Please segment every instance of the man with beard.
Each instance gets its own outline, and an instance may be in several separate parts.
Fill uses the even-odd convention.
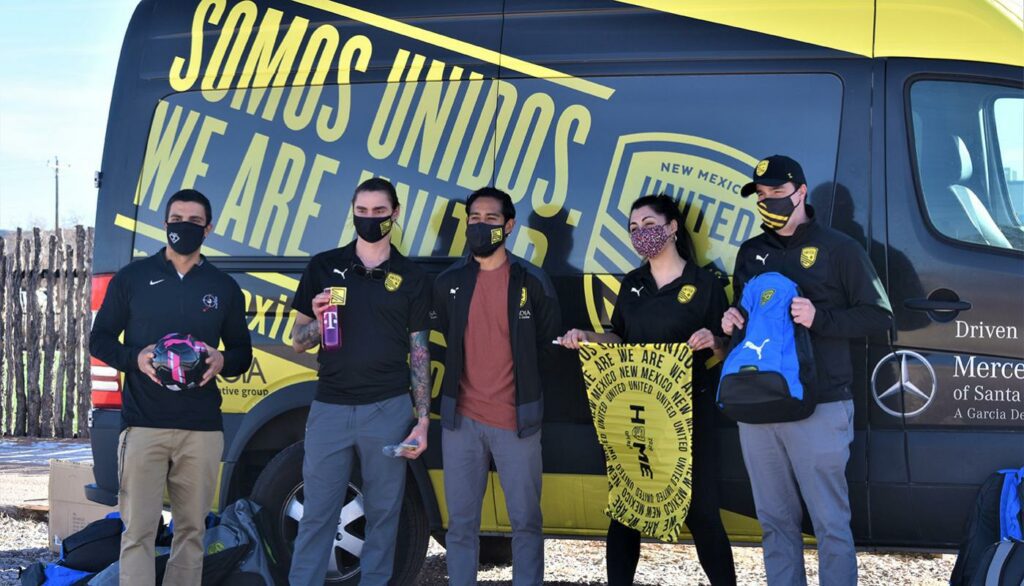
[[[504,246],[515,225],[515,209],[509,194],[487,186],[472,193],[466,201],[467,220],[466,239],[471,253],[438,276],[434,286],[435,328],[446,336],[447,346],[441,404],[442,442],[445,490],[449,521],[446,543],[450,583],[455,586],[476,584],[482,503],[491,459],[495,461],[512,527],[513,585],[538,585],[543,582],[544,550],[540,502],[542,474],[541,433],[543,398],[539,358],[552,348],[551,342],[561,330],[559,306],[551,281],[541,269],[509,253]]]
[[[215,267],[200,253],[203,242],[213,229],[211,202],[200,192],[186,188],[170,196],[164,215],[168,246],[151,256],[131,263],[115,274],[94,320],[90,337],[90,354],[126,374],[119,444],[119,508],[125,527],[121,540],[119,575],[121,584],[148,585],[156,583],[155,540],[166,488],[170,501],[175,530],[163,585],[193,585],[201,582],[204,549],[205,519],[212,503],[223,446],[221,399],[215,376],[237,376],[247,371],[252,361],[252,347],[245,319],[245,301],[240,287],[230,276]],[[161,337],[174,332],[195,337],[205,345],[206,372],[197,387],[174,391],[161,385],[153,363],[155,344]],[[223,353],[216,348],[223,341]]]

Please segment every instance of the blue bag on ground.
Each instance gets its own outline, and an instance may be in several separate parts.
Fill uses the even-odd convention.
[[[969,586],[1024,586],[1024,542],[1012,539],[997,542],[989,547],[986,551],[980,565],[979,569]]]
[[[812,384],[816,377],[809,331],[793,322],[790,311],[791,301],[800,294],[797,285],[791,280],[775,271],[756,276],[745,285],[739,307],[746,319],[745,327],[734,332],[729,353],[724,363],[716,402],[722,412],[735,421],[755,424],[794,421],[810,417],[816,406]]]
[[[107,517],[90,523],[82,529],[67,537],[62,541],[60,551],[60,559],[64,566],[93,573],[101,571],[118,560],[123,526],[120,518],[111,518]]]
[[[1024,508],[1022,504],[1024,492],[1024,468],[1019,469],[1007,469],[999,471],[1004,477],[1000,501],[1000,540],[1014,539],[1020,541],[1024,540],[1024,532],[1022,532],[1022,524],[1024,524]]]
[[[1021,528],[1024,523],[1024,512],[1021,507],[1024,496],[1024,468],[1000,470],[990,475],[979,489],[974,508],[966,524],[965,533],[950,580],[951,586],[969,586],[977,583],[987,575],[993,559],[999,562],[1000,556],[992,557],[998,544],[1019,541]],[[1014,559],[1021,555],[1016,548],[1003,547],[1005,551],[1014,553]]]
[[[22,569],[19,574],[19,581],[22,586],[84,586],[95,573],[73,569],[63,566],[60,562],[52,563],[44,566],[41,562],[37,562],[27,568]]]

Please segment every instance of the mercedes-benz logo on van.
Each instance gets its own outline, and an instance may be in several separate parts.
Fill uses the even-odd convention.
[[[914,417],[924,412],[933,401],[937,388],[937,379],[932,365],[921,355],[912,351],[901,350],[889,354],[879,361],[872,374],[871,382],[873,395],[876,403],[884,412],[896,417]],[[898,368],[882,368],[887,366],[895,366]],[[920,403],[915,409],[911,407]]]

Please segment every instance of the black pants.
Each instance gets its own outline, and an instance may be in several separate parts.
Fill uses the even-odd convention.
[[[694,401],[693,479],[690,509],[685,522],[693,538],[700,563],[712,586],[731,586],[737,584],[730,543],[720,518],[717,475],[717,456],[714,418],[716,414],[712,391],[697,394]],[[640,555],[641,533],[612,519],[608,530],[606,546],[606,555],[609,586],[632,586]]]

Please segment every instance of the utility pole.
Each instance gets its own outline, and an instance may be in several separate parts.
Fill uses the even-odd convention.
[[[60,231],[59,222],[59,174],[61,167],[58,156],[55,156],[52,162],[48,162],[48,166],[54,169],[55,191],[54,232]],[[71,165],[65,165],[65,167],[69,167]]]

